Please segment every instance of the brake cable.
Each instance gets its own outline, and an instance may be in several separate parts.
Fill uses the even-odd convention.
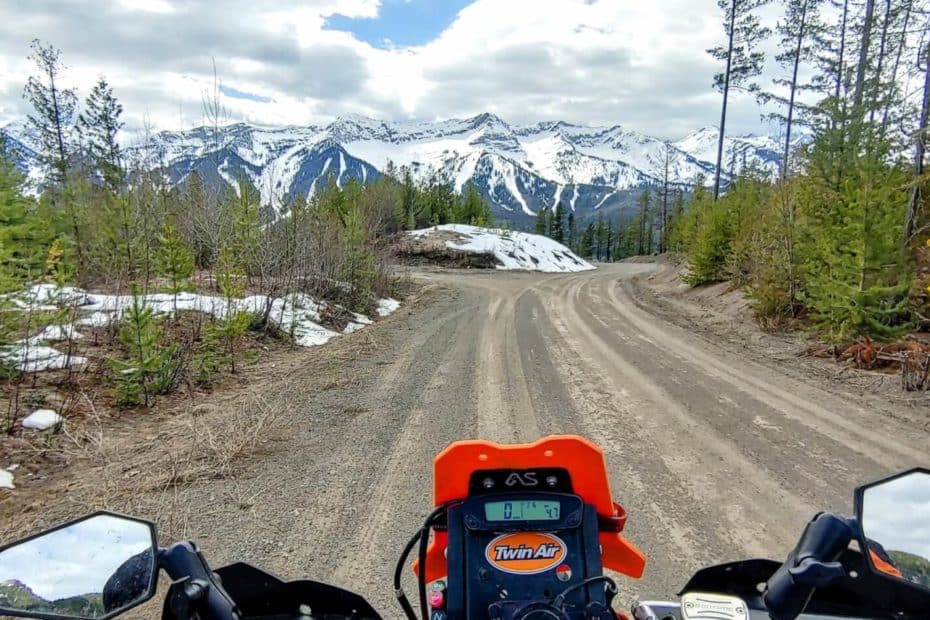
[[[418,557],[419,562],[418,579],[418,585],[419,603],[422,620],[429,620],[426,590],[426,559],[429,534],[434,525],[446,512],[450,508],[461,503],[461,500],[451,500],[434,509],[426,519],[421,527],[406,545],[395,568],[394,581],[395,596],[402,608],[408,620],[419,620],[404,592],[401,584],[403,568],[414,546],[419,542]]]

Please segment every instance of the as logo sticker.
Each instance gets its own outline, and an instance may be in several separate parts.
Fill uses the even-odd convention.
[[[564,561],[567,555],[567,548],[565,542],[554,535],[534,532],[521,532],[501,535],[492,540],[486,548],[486,558],[493,567],[506,573],[527,575],[540,573],[554,568]]]

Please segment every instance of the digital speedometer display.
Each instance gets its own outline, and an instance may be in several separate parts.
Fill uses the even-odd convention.
[[[494,522],[525,521],[554,521],[560,519],[560,502],[556,501],[507,501],[487,502],[484,506],[486,520]]]

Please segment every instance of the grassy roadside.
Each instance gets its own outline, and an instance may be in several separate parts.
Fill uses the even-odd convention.
[[[230,517],[261,497],[269,489],[223,485],[234,490],[209,501],[193,501],[185,492],[193,485],[215,480],[236,481],[252,464],[275,450],[282,449],[300,421],[290,405],[299,395],[333,389],[349,379],[344,371],[349,363],[370,355],[382,345],[397,315],[404,317],[432,293],[432,288],[410,286],[400,311],[362,330],[317,347],[270,346],[236,374],[224,376],[210,391],[185,392],[159,401],[151,409],[123,413],[92,410],[68,419],[62,427],[28,436],[0,439],[0,454],[8,461],[23,463],[17,471],[16,490],[0,489],[0,542],[5,542],[95,510],[106,509],[151,519],[157,523],[162,544],[186,538],[197,511],[230,511]]]

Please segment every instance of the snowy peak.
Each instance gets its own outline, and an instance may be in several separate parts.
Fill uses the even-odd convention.
[[[195,172],[208,184],[238,186],[239,181],[249,181],[259,192],[264,204],[279,208],[297,195],[311,195],[331,178],[340,186],[352,178],[364,182],[380,175],[391,163],[395,168],[406,167],[418,178],[434,178],[449,183],[459,192],[470,182],[491,202],[497,217],[526,225],[540,208],[554,206],[560,199],[581,217],[600,211],[615,211],[633,208],[635,196],[643,187],[658,184],[664,176],[664,163],[668,153],[672,183],[689,185],[698,175],[711,176],[716,158],[717,128],[706,127],[673,144],[617,125],[588,127],[556,120],[521,126],[510,124],[490,112],[467,118],[433,122],[387,121],[355,115],[341,117],[324,126],[271,126],[243,123],[156,134],[146,145],[127,148],[128,160],[141,165],[164,165],[170,181],[180,185]],[[751,164],[777,173],[779,148],[768,136],[729,137],[725,144],[725,177]],[[19,163],[34,179],[39,172],[34,153]],[[30,154],[28,137],[13,126],[8,133],[24,145],[22,151]]]

